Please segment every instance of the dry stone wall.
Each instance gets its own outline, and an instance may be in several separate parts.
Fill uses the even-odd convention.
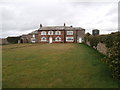
[[[107,49],[108,49],[105,45],[104,43],[98,43],[96,48],[94,49],[96,49],[101,53],[105,55],[107,55]],[[90,46],[90,42],[88,41],[85,43],[89,46]],[[94,48],[94,47],[93,46],[93,48]]]
[[[105,54],[103,55],[107,55],[107,46],[106,48],[105,44],[101,43],[98,43],[97,48],[97,49],[99,52]]]

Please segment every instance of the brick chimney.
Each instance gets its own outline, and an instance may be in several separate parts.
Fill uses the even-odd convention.
[[[40,28],[42,28],[42,24],[40,24]]]

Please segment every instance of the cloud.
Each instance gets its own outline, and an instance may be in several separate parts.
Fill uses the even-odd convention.
[[[2,21],[2,36],[0,37],[15,36],[23,34],[28,33],[35,30],[39,28],[39,24],[41,23],[46,26],[47,25],[63,25],[63,24],[65,21],[66,25],[71,25],[85,28],[86,30],[86,32],[90,32],[91,34],[91,30],[96,28],[101,30],[101,34],[108,33],[110,33],[115,30],[116,32],[117,28],[118,10],[117,2],[68,2],[70,1],[64,2],[63,0],[59,1],[61,0],[1,0],[0,2],[2,19],[0,18]]]

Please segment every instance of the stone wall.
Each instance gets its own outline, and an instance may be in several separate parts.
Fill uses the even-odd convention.
[[[105,55],[107,55],[107,48],[104,43],[99,43],[98,42],[97,47],[98,48],[92,47],[96,49],[101,53]],[[90,42],[88,41],[85,43],[89,46],[90,46]]]
[[[106,48],[105,44],[101,43],[98,43],[97,48],[97,49],[99,52],[105,54],[103,55],[107,55],[107,46]]]

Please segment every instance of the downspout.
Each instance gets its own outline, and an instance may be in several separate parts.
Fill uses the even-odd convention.
[[[77,42],[77,29],[76,31],[76,44]]]
[[[64,29],[64,44],[66,41],[66,33]]]

